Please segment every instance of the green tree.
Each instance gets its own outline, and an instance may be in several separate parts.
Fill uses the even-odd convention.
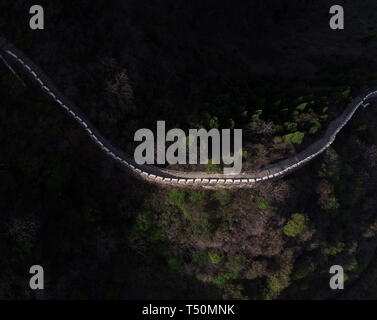
[[[306,216],[303,214],[298,213],[294,213],[286,224],[283,229],[284,234],[290,237],[294,237],[300,234],[306,230],[308,229]]]
[[[267,199],[262,196],[258,195],[255,195],[254,198],[254,200],[260,210],[267,210],[270,206]]]
[[[179,270],[183,265],[183,259],[179,257],[170,257],[167,262],[170,269],[173,270]]]
[[[239,277],[238,273],[232,272],[228,273],[227,273],[221,276],[217,276],[213,278],[213,283],[217,285],[225,284],[226,282],[230,280],[234,280],[238,278]]]
[[[315,271],[315,270],[317,266],[311,257],[307,257],[309,258],[303,258],[296,262],[294,267],[294,271],[291,276],[292,280],[299,280],[304,278],[308,276]]]
[[[327,198],[329,199],[324,200],[321,204],[322,209],[329,211],[336,210],[340,207],[340,205],[337,199],[334,195],[332,195]]]
[[[308,104],[309,103],[306,102],[302,103],[296,107],[296,110],[303,111],[304,111]]]
[[[185,200],[185,192],[182,191],[178,189],[174,189],[168,193],[168,203],[172,205],[174,205],[182,209],[183,211]]]
[[[205,193],[202,191],[196,190],[192,190],[194,191],[191,191],[189,198],[191,202],[196,202],[201,200],[205,197]]]
[[[305,134],[304,132],[296,131],[296,132],[288,134],[283,136],[283,139],[285,143],[294,144],[301,144],[303,141],[303,137],[304,139]]]
[[[213,193],[213,197],[219,202],[221,206],[224,206],[230,203],[231,201],[231,196],[230,192],[229,192],[225,190],[218,190]]]
[[[290,284],[290,277],[293,267],[290,263],[289,265],[285,266],[281,271],[268,278],[267,283],[267,292],[265,298],[268,300],[273,299],[279,296],[282,291],[287,288]]]
[[[185,217],[189,220],[193,219],[192,218],[189,212],[186,207],[185,202],[186,195],[185,192],[178,189],[174,189],[168,193],[168,203],[176,206],[182,210]]]
[[[221,262],[224,258],[224,256],[216,253],[214,252],[209,252],[208,254],[210,262],[214,264],[217,264]]]
[[[212,163],[212,159],[209,159],[208,162],[208,164],[205,164],[205,166],[207,170],[208,173],[220,173],[221,171],[221,166],[218,164],[214,164]]]

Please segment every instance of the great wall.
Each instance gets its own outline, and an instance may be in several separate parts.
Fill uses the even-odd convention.
[[[179,187],[192,187],[196,186],[210,188],[232,188],[249,187],[261,181],[272,180],[280,178],[294,171],[308,163],[323,152],[334,142],[337,135],[353,116],[360,106],[366,107],[373,99],[377,98],[377,90],[373,90],[361,97],[356,97],[339,116],[329,124],[327,130],[321,138],[301,152],[291,157],[271,165],[261,170],[254,172],[242,172],[237,175],[211,174],[204,172],[183,172],[170,170],[148,165],[140,165],[136,164],[133,158],[127,155],[122,151],[114,146],[104,137],[100,133],[78,107],[61,93],[43,71],[20,51],[2,37],[0,37],[0,57],[8,66],[13,73],[13,69],[3,55],[22,66],[24,70],[28,73],[41,88],[48,95],[73,119],[86,131],[89,136],[104,152],[127,168],[135,175],[150,182],[166,185],[173,185]]]

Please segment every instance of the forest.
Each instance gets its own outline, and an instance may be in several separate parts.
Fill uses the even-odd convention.
[[[0,299],[266,299],[375,299],[377,295],[377,223],[375,190],[377,186],[377,113],[374,104],[358,112],[325,153],[305,167],[280,180],[260,183],[249,189],[222,190],[184,189],[157,186],[136,178],[96,147],[81,128],[61,111],[19,67],[14,66],[24,84],[0,63],[0,256]],[[112,142],[132,155],[134,148],[133,134],[140,128],[155,130],[157,120],[165,120],[167,128],[243,128],[243,170],[258,169],[297,153],[320,137],[329,122],[337,117],[352,99],[365,90],[377,86],[376,35],[377,4],[373,1],[343,1],[347,19],[345,31],[333,31],[328,26],[330,1],[240,1],[236,4],[226,1],[77,0],[73,2],[57,1],[39,1],[45,10],[46,30],[29,30],[29,1],[0,0],[0,33],[41,67],[63,93],[78,105],[96,126]],[[38,293],[28,288],[30,265],[41,264],[45,269],[46,289]],[[334,291],[329,288],[329,270],[332,265],[343,265],[346,274],[345,290]],[[222,168],[212,163],[205,165],[171,165],[172,169],[217,172]]]

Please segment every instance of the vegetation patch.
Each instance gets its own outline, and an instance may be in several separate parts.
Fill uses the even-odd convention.
[[[167,259],[168,266],[171,270],[175,270],[175,271],[179,270],[183,266],[184,262],[182,258],[178,257],[171,257]]]
[[[208,162],[208,164],[205,164],[205,165],[207,172],[208,173],[212,174],[221,173],[222,171],[221,165],[219,164],[214,164],[212,163],[212,159],[209,159]]]
[[[295,237],[299,235],[308,229],[307,223],[307,219],[305,215],[300,213],[294,213],[286,224],[283,229],[284,234],[287,236],[291,237]]]
[[[220,276],[218,276],[214,277],[213,282],[215,284],[219,285],[224,284],[230,280],[234,279],[233,280],[238,278],[240,276],[236,273],[234,272],[230,272]]]
[[[265,210],[269,209],[270,206],[268,200],[264,197],[259,195],[255,195],[254,198],[254,200],[257,206],[260,210]]]
[[[223,261],[224,257],[224,256],[214,252],[209,252],[208,254],[210,262],[214,264],[217,264]]]
[[[197,202],[203,200],[205,196],[205,193],[202,191],[196,190],[192,190],[190,194],[189,199],[192,202]]]
[[[192,218],[185,204],[186,193],[183,191],[178,189],[174,189],[168,193],[168,202],[170,205],[174,205],[181,209],[186,219],[191,220]]]
[[[213,193],[213,198],[217,200],[221,206],[224,206],[230,203],[232,198],[231,194],[229,191],[225,190],[218,190]]]
[[[302,144],[305,134],[304,132],[296,131],[296,132],[284,135],[283,137],[283,141],[286,143],[291,144]]]

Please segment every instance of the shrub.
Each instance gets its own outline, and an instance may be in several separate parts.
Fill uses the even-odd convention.
[[[294,144],[301,144],[305,135],[305,133],[298,131],[296,131],[296,132],[288,134],[283,136],[283,139],[285,143]]]
[[[245,266],[245,262],[244,259],[240,258],[234,258],[232,262],[227,265],[227,269],[231,272],[238,272]]]
[[[237,279],[239,277],[238,273],[230,272],[231,273],[227,273],[222,276],[220,276],[214,277],[213,282],[215,284],[220,285],[225,283],[230,280],[235,279]]]
[[[174,189],[168,193],[168,203],[172,205],[174,205],[182,209],[183,211],[185,200],[185,193],[182,191],[178,189]]]
[[[205,164],[206,169],[208,173],[219,173],[223,170],[221,170],[221,166],[218,164],[213,164],[211,159],[209,159],[208,164]]]
[[[182,258],[178,257],[172,257],[167,259],[169,260],[167,261],[168,265],[171,270],[178,270],[182,267],[183,263],[183,262]]]
[[[211,118],[209,122],[209,127],[212,128],[218,128],[219,126],[219,121],[218,117],[215,116]]]
[[[219,202],[221,206],[224,206],[230,203],[231,199],[231,194],[228,192],[224,190],[218,190],[213,193],[213,197]]]
[[[324,253],[327,255],[331,256],[335,256],[342,252],[344,250],[345,246],[344,242],[343,242],[339,240],[334,243],[329,245],[328,247],[324,249]]]
[[[350,165],[346,164],[345,164],[342,169],[341,173],[346,176],[350,176],[354,175],[354,170]]]
[[[200,252],[197,252],[193,254],[193,259],[196,263],[201,264],[207,264],[209,260],[208,254],[204,251]]]
[[[287,131],[294,132],[296,131],[298,126],[297,123],[293,122],[285,122],[284,125]]]
[[[345,98],[348,98],[351,92],[351,89],[348,85],[347,89],[342,92],[342,96]]]
[[[149,240],[153,243],[157,242],[161,240],[162,240],[163,236],[162,230],[161,229],[157,229],[153,231],[150,235]]]
[[[311,122],[312,126],[309,130],[310,135],[311,134],[315,134],[321,127],[321,124],[318,119],[313,119]]]
[[[329,170],[326,165],[327,164],[322,163],[318,172],[318,176],[322,178],[332,177],[334,175],[334,171]]]
[[[303,103],[302,103],[296,107],[296,110],[303,111],[304,111],[306,107],[308,104],[309,103],[305,102]]]
[[[327,211],[332,211],[337,210],[340,206],[340,205],[337,199],[334,195],[333,195],[329,197],[321,203],[321,208]]]
[[[186,230],[186,234],[189,234],[197,238],[205,239],[209,240],[212,237],[214,229],[214,225],[209,222],[207,218],[203,217],[200,220],[193,223],[188,226]],[[187,219],[192,220],[190,216],[189,218]]]
[[[191,221],[192,219],[190,212],[185,208],[181,209],[183,210],[183,214],[186,219]]]
[[[292,280],[299,280],[304,278],[308,276],[315,271],[316,267],[317,267],[312,258],[307,258],[300,261],[295,265],[294,270],[294,271],[291,276]]]
[[[213,252],[209,252],[208,255],[209,259],[211,263],[216,264],[220,263],[224,258],[224,256]]]
[[[347,263],[345,267],[346,270],[357,273],[362,269],[360,264],[359,264],[357,260],[353,255]]]
[[[185,205],[185,196],[186,196],[185,192],[178,189],[174,189],[168,193],[168,203],[176,206],[182,210],[185,217],[186,218],[189,220],[191,220],[192,219],[190,214]]]
[[[252,120],[255,121],[259,120],[259,118],[261,115],[263,111],[264,110],[260,110],[260,109],[256,111],[252,116]]]
[[[254,198],[254,200],[260,210],[267,210],[270,206],[267,200],[267,199],[262,196],[258,195],[255,195]]]
[[[304,99],[304,97],[302,96],[300,96],[294,100],[293,103],[301,103]]]
[[[292,215],[290,219],[284,227],[283,230],[284,234],[290,237],[294,237],[300,234],[306,230],[307,230],[307,225],[306,218],[304,214],[296,213],[292,214]]]
[[[145,231],[149,230],[152,226],[153,225],[152,220],[152,214],[149,212],[143,212],[145,213],[140,213],[136,218],[136,224],[139,230],[144,231]]]
[[[282,291],[287,288],[290,284],[290,275],[292,271],[293,267],[291,264],[286,266],[280,271],[280,272],[268,278],[267,283],[267,289],[268,291],[265,298],[269,300],[269,299],[273,299],[279,296]]]
[[[362,236],[365,238],[370,238],[374,237],[377,231],[377,220],[371,223],[371,224],[367,226],[365,231],[363,232]]]
[[[197,190],[193,190],[190,194],[189,198],[191,202],[196,202],[201,200],[205,197],[205,193],[202,191]]]

